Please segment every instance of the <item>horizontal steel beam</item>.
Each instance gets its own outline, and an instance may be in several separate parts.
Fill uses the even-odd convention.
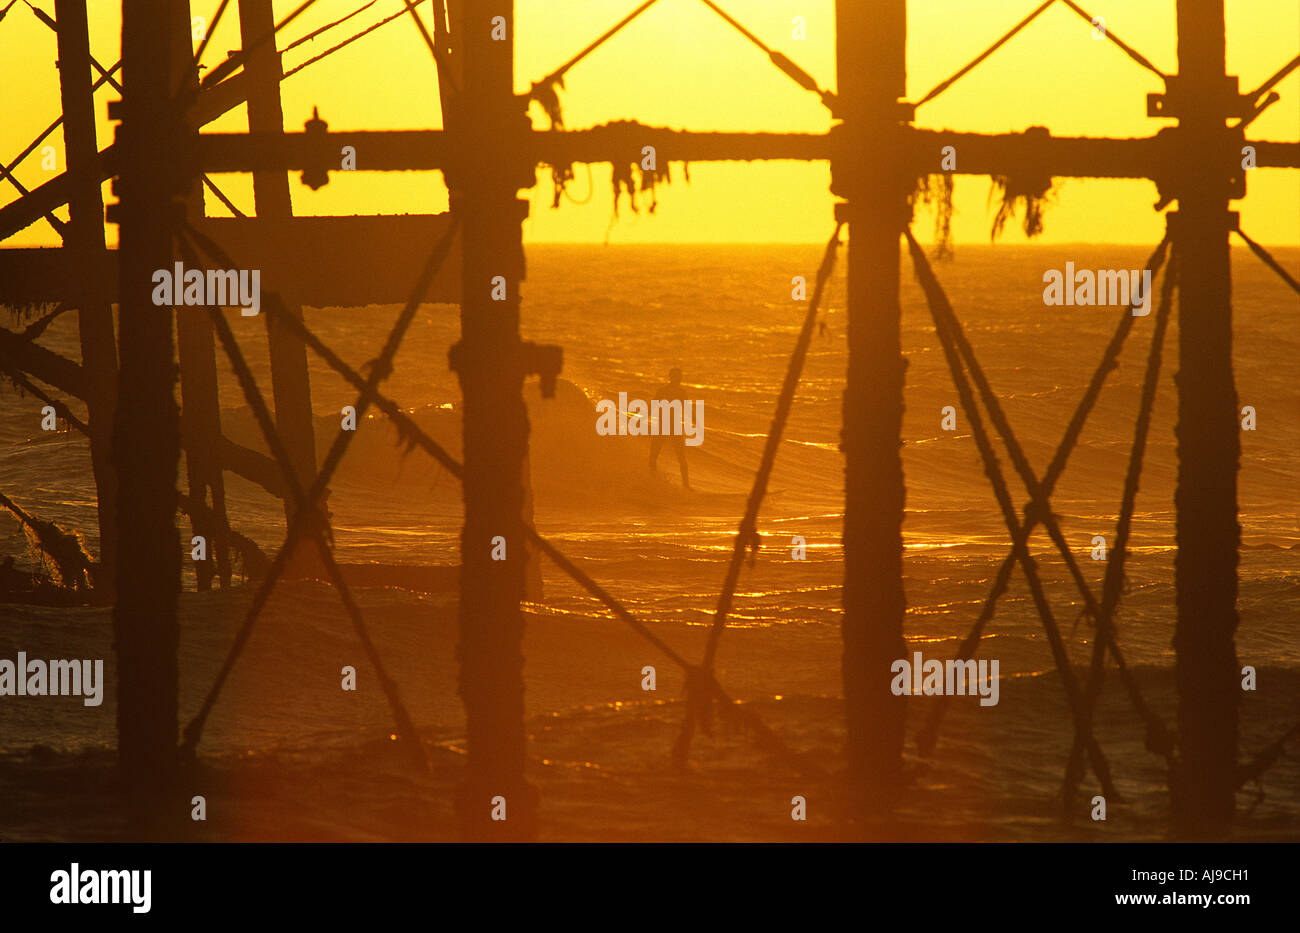
[[[222,247],[239,269],[260,269],[261,290],[278,293],[287,303],[317,307],[359,307],[372,304],[401,304],[409,299],[412,283],[418,280],[432,250],[452,222],[450,213],[427,215],[305,216],[273,221],[254,218],[208,218],[195,226]],[[455,243],[449,256],[435,276],[423,301],[459,304],[461,297],[459,243]],[[218,265],[205,256],[208,269]]]
[[[69,173],[65,171],[0,209],[0,241],[7,238],[36,222],[50,212],[68,202],[71,185]],[[193,116],[197,127],[208,124],[246,101],[247,97],[247,82],[242,72],[224,81],[200,91],[194,107]],[[118,174],[117,144],[114,142],[99,152],[99,181],[107,180]]]
[[[420,131],[365,131],[326,133],[319,135],[303,132],[276,134],[235,133],[227,134],[208,133],[199,136],[199,169],[209,173],[231,173],[257,171],[298,171],[317,167],[322,163],[331,171],[342,169],[344,146],[355,149],[355,169],[370,171],[427,171],[445,168],[450,160],[450,144],[447,136],[441,129]]]
[[[911,130],[905,134],[911,163],[939,172],[942,148],[952,146],[956,152],[957,173],[979,175],[1011,175],[1020,172],[1034,172],[1059,177],[1150,178],[1168,177],[1189,160],[1185,142],[1178,129],[1164,129],[1154,136],[1123,139],[1088,137],[1053,137],[1045,128],[1035,127],[1023,133],[999,134],[962,133],[949,131]],[[1242,141],[1241,145],[1254,145],[1258,168],[1300,168],[1300,142]],[[1238,149],[1224,150],[1224,157],[1239,165],[1242,157]]]
[[[1128,139],[1052,136],[1042,127],[1022,133],[985,134],[905,128],[899,134],[907,150],[904,160],[919,173],[939,173],[942,148],[952,146],[957,154],[955,174],[1004,175],[1028,170],[1055,177],[1096,177],[1129,178],[1158,177],[1186,160],[1176,129],[1167,129],[1154,136]],[[680,131],[629,123],[613,123],[585,130],[527,132],[514,142],[521,158],[538,164],[641,162],[645,146],[654,147],[657,164],[670,162],[852,159],[836,129],[828,134],[726,133]],[[204,134],[200,139],[200,167],[207,172],[242,172],[254,170],[307,170],[324,167],[332,171],[340,167],[344,147],[353,147],[356,170],[379,171],[443,170],[454,166],[456,156],[450,135],[440,130],[417,131],[299,132],[280,135]],[[1300,142],[1244,141],[1255,147],[1258,167],[1300,168]]]
[[[918,174],[939,173],[943,147],[952,146],[956,153],[956,175],[1010,175],[1027,171],[1052,177],[1171,178],[1189,157],[1175,129],[1167,129],[1154,136],[1128,139],[1052,136],[1042,127],[1021,133],[986,134],[901,128],[906,163]],[[523,164],[592,163],[640,163],[645,146],[653,146],[658,165],[673,162],[785,160],[852,162],[836,129],[827,134],[698,132],[675,130],[623,121],[582,130],[524,132],[514,143]],[[197,167],[204,172],[229,173],[262,170],[302,171],[342,169],[344,146],[355,150],[355,169],[361,171],[424,171],[453,169],[456,156],[450,136],[442,130],[260,134],[204,134],[199,137]],[[65,173],[0,209],[0,240],[13,234],[67,201],[68,177]],[[1300,143],[1244,139],[1241,144],[1254,146],[1259,168],[1300,168]],[[242,102],[243,90],[234,77],[201,95],[199,108],[207,121]],[[116,143],[100,153],[102,179],[117,172]]]
[[[0,304],[18,307],[34,306],[47,302],[63,301],[70,307],[76,308],[74,283],[91,281],[115,302],[118,288],[118,269],[116,250],[105,250],[87,259],[84,254],[62,247],[37,247],[33,248],[0,248]]]
[[[239,269],[259,269],[261,290],[278,292],[287,302],[315,307],[354,307],[405,302],[433,247],[450,223],[450,215],[391,215],[294,218],[273,223],[253,218],[207,218],[196,226],[222,248]],[[117,250],[101,251],[93,269],[65,248],[0,249],[0,303],[21,306],[62,300],[71,305],[69,283],[91,277],[111,301],[118,301]],[[448,261],[432,282],[424,300],[431,302],[460,302],[459,262]],[[208,259],[205,268],[218,268],[216,263]],[[454,245],[453,260],[460,246]]]

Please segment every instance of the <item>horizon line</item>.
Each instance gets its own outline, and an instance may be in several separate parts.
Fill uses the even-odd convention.
[[[524,246],[692,246],[825,246],[825,240],[763,241],[737,240],[714,240],[682,241],[675,240],[624,242],[604,242],[596,240],[550,240],[530,241],[525,237]],[[1072,240],[1066,241],[1009,243],[981,241],[952,241],[950,245],[954,247],[988,246],[993,247],[1018,247],[1041,248],[1071,246],[1084,246],[1151,247],[1151,241],[1098,241]],[[1300,248],[1300,242],[1277,243],[1261,242],[1260,245],[1276,249],[1290,248],[1295,249]],[[1245,243],[1230,242],[1229,246],[1234,249],[1250,249]],[[917,238],[921,245],[934,245],[934,241]]]

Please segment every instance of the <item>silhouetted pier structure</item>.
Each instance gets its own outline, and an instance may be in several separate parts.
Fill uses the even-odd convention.
[[[850,771],[864,793],[890,795],[901,780],[904,700],[890,692],[890,663],[905,654],[902,548],[905,484],[900,454],[905,366],[899,343],[899,247],[907,237],[964,402],[981,397],[1028,487],[1031,505],[1021,526],[998,474],[995,486],[1014,543],[1004,575],[1017,560],[1036,585],[1025,541],[1037,521],[1057,540],[1048,494],[1064,458],[1041,479],[1024,465],[959,325],[909,233],[916,180],[939,173],[944,147],[956,147],[957,173],[1027,180],[1073,177],[1154,179],[1167,207],[1180,300],[1176,663],[1180,695],[1176,747],[1154,729],[1149,744],[1170,759],[1177,827],[1189,834],[1215,835],[1229,827],[1240,780],[1236,721],[1239,671],[1236,656],[1238,410],[1232,375],[1228,238],[1237,226],[1229,205],[1247,192],[1241,147],[1253,145],[1258,167],[1300,168],[1300,144],[1246,139],[1245,130],[1296,60],[1250,94],[1225,73],[1223,0],[1177,0],[1179,74],[1165,75],[1111,33],[1105,38],[1165,80],[1166,92],[1149,100],[1149,116],[1177,122],[1145,139],[1059,138],[1039,126],[1022,133],[982,134],[917,129],[913,114],[1055,2],[1043,3],[976,61],[915,104],[906,100],[906,0],[837,2],[838,91],[831,92],[709,0],[704,1],[765,51],[773,64],[823,100],[838,121],[828,134],[678,132],[625,121],[584,130],[533,131],[525,113],[530,100],[546,98],[556,77],[654,3],[649,0],[525,96],[513,95],[514,14],[511,0],[433,4],[433,34],[406,4],[438,66],[444,130],[333,132],[317,118],[299,132],[284,132],[276,36],[311,0],[276,26],[270,0],[238,0],[243,50],[199,80],[188,39],[188,5],[160,0],[123,3],[122,102],[109,107],[121,125],[114,143],[99,149],[94,133],[92,76],[83,3],[57,0],[57,13],[68,171],[0,208],[0,237],[8,237],[67,202],[72,212],[61,249],[0,250],[0,299],[12,305],[62,299],[81,314],[82,363],[63,360],[12,333],[0,334],[0,365],[86,401],[101,521],[100,592],[115,581],[122,766],[142,821],[168,797],[177,744],[175,607],[181,572],[175,507],[188,501],[194,528],[226,532],[221,473],[232,469],[284,498],[289,532],[207,704],[181,743],[191,752],[229,666],[299,541],[313,542],[364,638],[364,628],[329,554],[319,503],[349,439],[342,432],[324,463],[316,465],[305,352],[317,352],[381,410],[464,483],[460,619],[461,692],[466,704],[469,764],[457,806],[469,838],[529,838],[536,833],[536,796],[525,781],[522,660],[524,561],[488,559],[493,536],[546,554],[687,670],[693,718],[726,696],[709,667],[731,593],[724,591],[704,665],[680,657],[536,533],[524,512],[528,423],[520,390],[529,373],[553,386],[561,351],[520,340],[521,224],[538,165],[633,164],[653,145],[660,161],[799,159],[831,162],[837,224],[848,225],[849,361],[843,408],[845,475],[843,673]],[[152,270],[170,267],[180,252],[223,267],[263,268],[275,420],[254,386],[243,386],[273,452],[272,459],[224,439],[215,405],[215,346],[220,341],[239,371],[238,350],[220,315],[178,315],[178,332],[149,300]],[[463,335],[450,356],[464,392],[464,466],[415,426],[378,388],[415,305],[428,300],[459,300]],[[350,145],[362,171],[442,170],[451,191],[451,216],[293,218],[285,172],[323,185]],[[379,366],[367,379],[352,371],[302,325],[301,304],[374,304],[404,299],[408,303]],[[1046,605],[1038,605],[1069,697],[1078,741],[1067,781],[1067,801],[1085,756],[1109,793],[1109,772],[1089,724],[1103,650],[1122,658],[1108,619],[1113,603],[1086,593],[1099,633],[1087,686],[1077,683]],[[203,218],[199,184],[220,171],[253,173],[256,217]],[[122,227],[117,255],[104,249],[99,181],[118,179],[108,219]],[[200,127],[247,100],[249,133],[200,134]],[[382,254],[388,280],[417,282],[396,297],[382,278],[351,274]],[[735,542],[741,556],[755,535],[763,477]],[[404,740],[419,748],[395,689],[379,668]],[[437,273],[459,242],[459,290]],[[508,823],[488,819],[494,794],[512,799]],[[190,495],[177,500],[177,463],[185,447]],[[174,389],[177,346],[185,408],[178,414]],[[120,333],[114,342],[109,304],[120,305]],[[497,276],[504,277],[506,301],[490,300]]]

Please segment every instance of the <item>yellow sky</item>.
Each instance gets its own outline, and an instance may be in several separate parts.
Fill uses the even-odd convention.
[[[820,102],[774,69],[764,56],[697,0],[659,0],[657,5],[569,73],[562,96],[567,127],[578,128],[619,118],[689,129],[824,132],[831,123]],[[918,112],[918,126],[996,132],[1046,124],[1057,135],[1146,136],[1169,123],[1145,117],[1145,96],[1162,85],[1110,43],[1093,39],[1091,27],[1059,3],[954,87]],[[694,164],[689,185],[676,172],[655,216],[624,214],[612,228],[609,167],[593,168],[591,202],[552,210],[549,175],[540,173],[524,235],[532,242],[622,242],[807,242],[824,240],[832,227],[828,168],[824,163]],[[434,66],[412,23],[400,19],[283,83],[286,126],[298,130],[316,105],[333,130],[440,127]],[[908,93],[915,100],[974,56],[1036,5],[1032,0],[914,0],[909,4]],[[6,162],[60,112],[54,35],[19,3],[0,23],[0,153]],[[1063,180],[1040,242],[1155,243],[1163,230],[1151,182]],[[516,86],[521,92],[633,8],[638,0],[516,0]],[[769,44],[783,51],[828,87],[835,87],[833,0],[723,0],[722,5]],[[295,209],[300,214],[424,212],[446,209],[446,192],[437,173],[380,173],[331,174],[331,184],[314,193],[291,177]],[[1249,91],[1300,51],[1300,5],[1293,0],[1227,0],[1228,68]],[[1260,169],[1248,175],[1249,197],[1237,204],[1245,230],[1262,243],[1300,244],[1300,172]],[[1083,5],[1165,72],[1176,71],[1174,0],[1088,0]],[[987,178],[958,177],[953,232],[957,242],[988,242]],[[1277,87],[1283,98],[1252,125],[1249,136],[1294,141],[1300,134],[1300,71]],[[118,59],[120,3],[91,0],[92,51],[106,67]],[[286,55],[286,68],[310,57],[359,28],[401,8],[403,0],[379,0],[360,16]],[[285,30],[282,45],[359,6],[365,0],[322,0]],[[233,2],[203,59],[211,67],[239,44]],[[218,176],[217,181],[242,209],[252,213],[251,183],[246,177]],[[44,221],[6,242],[6,246],[58,243]],[[30,188],[48,178],[37,150],[16,174]],[[104,103],[117,95],[111,89],[96,96],[101,145],[112,138]],[[247,129],[242,107],[208,128],[231,132]],[[580,201],[588,195],[587,171],[580,165],[570,192]],[[216,0],[196,0],[195,15],[212,15]],[[917,235],[930,236],[932,218],[918,214]],[[806,39],[792,39],[792,19],[806,21]],[[293,9],[299,0],[276,1],[277,19]],[[1009,224],[1003,242],[1022,242],[1020,230]],[[50,137],[62,169],[62,135]],[[225,213],[209,197],[209,213]],[[50,12],[54,0],[35,0]],[[4,203],[15,192],[5,182]],[[535,125],[545,121],[534,106]]]

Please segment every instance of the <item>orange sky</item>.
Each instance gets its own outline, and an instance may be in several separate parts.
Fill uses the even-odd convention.
[[[618,118],[691,129],[824,132],[831,122],[820,102],[774,69],[761,53],[697,0],[660,0],[655,7],[570,72],[562,96],[567,126],[578,128]],[[1169,123],[1145,117],[1145,94],[1162,89],[1159,79],[1134,64],[1113,44],[1092,39],[1092,28],[1060,3],[954,87],[918,112],[918,126],[997,132],[1046,124],[1057,135],[1148,135]],[[694,164],[688,186],[676,171],[654,217],[627,213],[612,227],[608,166],[593,168],[591,202],[551,210],[549,175],[540,173],[524,235],[530,242],[589,241],[634,242],[822,242],[832,228],[828,168],[824,163]],[[439,127],[435,68],[412,23],[401,19],[284,82],[286,125],[299,130],[315,104],[333,129]],[[978,53],[1036,5],[1032,0],[911,0],[909,13],[908,92],[914,100]],[[0,23],[0,158],[10,159],[60,111],[54,35],[19,3]],[[1064,180],[1040,242],[1155,243],[1163,231],[1151,182]],[[516,0],[516,85],[521,92],[637,5],[636,0]],[[724,8],[831,88],[835,85],[833,0],[723,0]],[[332,174],[330,184],[315,193],[292,180],[295,209],[300,214],[393,213],[446,209],[446,193],[438,173],[380,173]],[[1228,0],[1228,68],[1251,90],[1300,50],[1300,5],[1293,0]],[[1300,172],[1263,169],[1248,175],[1249,197],[1239,204],[1243,229],[1265,244],[1300,244]],[[1166,72],[1176,70],[1173,0],[1087,0],[1085,7]],[[987,178],[960,177],[952,232],[957,242],[988,242]],[[1298,71],[1276,88],[1284,98],[1251,126],[1255,138],[1296,141],[1300,133],[1300,75]],[[118,59],[120,3],[91,0],[92,51],[106,67]],[[379,0],[363,14],[285,56],[289,68],[402,6],[402,0]],[[285,30],[280,46],[361,5],[363,0],[322,0]],[[233,3],[203,59],[211,67],[239,44]],[[216,181],[251,214],[251,183],[246,177],[218,176]],[[44,221],[5,243],[12,246],[59,242]],[[29,188],[48,178],[38,149],[16,174]],[[96,97],[101,145],[113,134],[104,109],[112,89]],[[247,128],[242,107],[208,129],[237,132]],[[586,170],[579,165],[571,193],[581,201],[588,193]],[[795,16],[806,21],[806,40],[791,38]],[[930,237],[932,218],[917,217],[917,236]],[[211,16],[217,2],[193,2],[195,14]],[[1020,242],[1024,234],[1009,224],[1002,241]],[[62,169],[62,136],[50,137]],[[298,4],[276,0],[277,18]],[[209,213],[225,213],[209,197]],[[54,0],[35,0],[51,13]],[[15,193],[5,182],[4,203]],[[535,106],[534,123],[546,125]]]

